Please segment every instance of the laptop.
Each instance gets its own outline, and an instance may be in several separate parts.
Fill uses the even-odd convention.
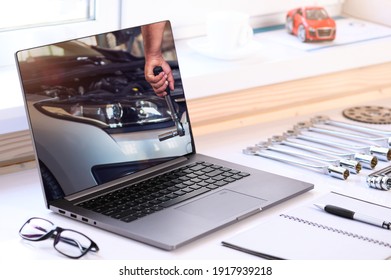
[[[15,54],[39,170],[46,207],[63,216],[166,250],[173,250],[219,229],[312,189],[312,184],[273,174],[197,153],[193,136],[170,22],[166,20],[161,47],[162,52],[172,71],[175,87],[164,97],[158,96],[145,78],[144,40],[142,31],[148,24],[22,50]]]

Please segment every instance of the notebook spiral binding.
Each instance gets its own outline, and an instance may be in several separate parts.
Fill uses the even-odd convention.
[[[391,248],[391,244],[386,242],[381,241],[368,237],[360,235],[346,231],[331,227],[320,224],[306,220],[292,216],[284,214],[279,215],[284,218],[288,219],[308,225],[326,230],[337,233],[354,238],[386,247]]]

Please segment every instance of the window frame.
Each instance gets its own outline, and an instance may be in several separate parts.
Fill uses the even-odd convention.
[[[23,0],[14,0],[2,13],[3,17],[0,18],[0,32],[10,31],[28,28],[32,28],[42,26],[56,25],[70,23],[82,22],[94,19],[95,17],[95,4],[96,0],[37,0],[33,1]],[[9,6],[12,12],[8,13]],[[20,16],[15,18],[15,14]]]

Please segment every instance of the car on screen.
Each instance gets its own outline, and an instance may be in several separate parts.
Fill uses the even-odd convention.
[[[286,17],[286,29],[288,33],[297,36],[301,42],[330,41],[334,40],[336,36],[336,25],[335,20],[330,17],[327,12],[323,7],[315,6],[308,7],[301,7],[293,9],[288,11]]]
[[[142,169],[165,161],[171,158],[189,153],[192,149],[186,113],[187,109],[183,101],[184,95],[177,61],[175,57],[168,61],[171,67],[175,81],[175,90],[171,92],[177,114],[180,118],[186,131],[185,137],[174,137],[165,141],[160,141],[159,136],[175,129],[171,111],[165,99],[157,96],[145,78],[144,70],[145,62],[142,51],[135,51],[133,47],[141,45],[139,39],[140,31],[129,29],[115,34],[109,33],[97,36],[57,43],[27,50],[18,53],[18,63],[37,153],[45,189],[51,192],[53,198],[59,197],[107,182],[129,175]]]

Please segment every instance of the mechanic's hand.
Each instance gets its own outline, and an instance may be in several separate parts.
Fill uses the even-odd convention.
[[[174,90],[174,79],[172,73],[171,67],[169,65],[165,60],[161,58],[161,59],[146,60],[145,69],[145,78],[151,85],[156,94],[161,97],[165,96],[167,94],[166,89],[168,85],[170,90]],[[154,75],[153,70],[157,66],[161,66],[163,70],[161,73],[156,76]]]

